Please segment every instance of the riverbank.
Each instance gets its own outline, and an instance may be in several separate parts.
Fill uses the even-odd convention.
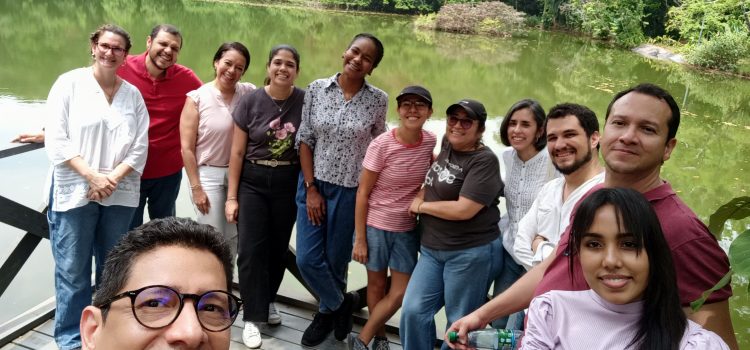
[[[615,4],[561,5],[561,13],[556,15],[567,24],[561,25],[553,20],[551,26],[542,14],[528,15],[500,1],[443,4],[436,13],[426,5],[419,5],[413,1],[404,1],[394,8],[375,8],[372,2],[324,0],[284,0],[280,1],[258,0],[240,0],[235,2],[254,5],[285,6],[382,15],[392,12],[428,13],[413,18],[414,26],[422,30],[432,30],[503,38],[522,35],[529,29],[540,29],[544,23],[554,32],[559,32],[576,37],[611,44],[625,50],[629,49],[645,57],[680,64],[705,73],[727,75],[750,79],[750,44],[746,43],[749,36],[741,32],[718,32],[708,41],[708,31],[701,44],[696,45],[675,41],[664,36],[649,39],[641,30],[637,15],[629,12]],[[583,17],[575,10],[574,6],[583,6],[593,12],[592,16]],[[362,11],[363,8],[387,11],[375,12]],[[671,41],[669,45],[660,45],[665,40]],[[618,23],[618,27],[611,27],[611,23]],[[212,2],[227,2],[219,0]]]

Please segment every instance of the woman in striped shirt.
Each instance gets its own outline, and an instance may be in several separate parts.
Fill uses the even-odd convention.
[[[432,100],[430,92],[421,86],[408,86],[397,96],[397,110],[400,121],[399,127],[380,135],[370,143],[365,156],[356,199],[355,220],[355,239],[352,256],[354,260],[366,265],[368,278],[367,301],[370,317],[357,338],[355,334],[349,335],[349,347],[355,349],[367,349],[367,344],[374,338],[373,349],[380,350],[388,348],[384,325],[400,306],[410,277],[416,263],[419,246],[419,237],[415,230],[416,224],[415,219],[407,210],[419,190],[432,160],[432,152],[436,143],[436,135],[421,128],[432,113]],[[391,287],[386,295],[387,268],[391,270]]]

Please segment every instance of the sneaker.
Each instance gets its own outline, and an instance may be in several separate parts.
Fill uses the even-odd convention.
[[[385,337],[375,336],[373,339],[373,350],[390,350],[389,346],[389,342],[387,338]]]
[[[333,329],[333,315],[321,313],[316,313],[313,320],[304,332],[301,341],[302,345],[312,347],[322,343]]]
[[[359,300],[359,294],[355,292],[344,293],[344,300],[338,310],[334,311],[334,336],[337,340],[342,341],[347,338],[352,329],[352,313],[354,305],[358,304]]]
[[[270,302],[272,303],[269,303],[268,314],[268,318],[267,323],[270,325],[280,325],[282,320],[280,315],[277,310],[274,302]]]
[[[242,336],[243,342],[245,346],[251,349],[256,349],[261,347],[262,341],[261,334],[257,326],[252,322],[245,322],[243,331]]]
[[[359,339],[357,334],[351,333],[349,333],[347,342],[348,344],[348,350],[368,350],[367,346],[363,341]]]

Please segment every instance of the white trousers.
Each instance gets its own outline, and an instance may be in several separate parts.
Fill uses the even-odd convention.
[[[230,245],[232,260],[236,257],[238,242],[237,224],[228,223],[226,219],[224,207],[226,201],[228,174],[228,168],[203,165],[199,167],[199,171],[200,183],[208,198],[210,206],[208,213],[204,215],[193,205],[196,215],[196,221],[203,224],[208,224],[212,226],[224,235]],[[192,202],[192,191],[190,191],[191,200]]]

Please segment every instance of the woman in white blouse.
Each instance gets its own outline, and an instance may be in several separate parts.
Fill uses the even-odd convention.
[[[109,24],[101,27],[90,36],[90,48],[93,61],[91,66],[72,70],[61,75],[51,88],[47,101],[46,149],[53,166],[48,216],[51,246],[55,263],[56,310],[54,335],[59,349],[80,348],[79,321],[83,308],[91,303],[91,253],[96,259],[96,281],[99,281],[106,254],[127,230],[139,201],[140,175],[145,165],[148,144],[147,131],[149,123],[148,114],[140,92],[132,85],[117,76],[116,71],[122,65],[131,45],[129,34],[118,26]]]
[[[214,80],[205,84],[196,90],[189,92],[181,115],[180,126],[181,152],[191,191],[191,198],[196,210],[196,218],[199,223],[209,224],[224,234],[229,242],[233,258],[237,251],[237,230],[236,225],[228,223],[224,214],[224,204],[226,200],[227,176],[232,140],[233,126],[232,113],[240,101],[241,97],[255,89],[255,84],[239,82],[250,63],[250,53],[244,45],[238,42],[229,42],[221,45],[214,56],[213,63],[215,74]]]
[[[511,147],[502,154],[502,160],[505,171],[504,181],[505,185],[504,194],[506,201],[507,214],[501,219],[501,232],[504,249],[503,256],[503,270],[495,280],[494,287],[494,295],[498,294],[514,283],[525,271],[512,254],[518,223],[530,208],[538,192],[545,183],[558,176],[546,149],[546,136],[544,130],[546,115],[542,107],[537,101],[530,99],[524,99],[517,102],[509,109],[500,126],[500,133],[502,144]],[[493,327],[500,328],[522,329],[523,323],[522,314],[512,315],[511,324],[506,324],[508,317],[493,322]]]

